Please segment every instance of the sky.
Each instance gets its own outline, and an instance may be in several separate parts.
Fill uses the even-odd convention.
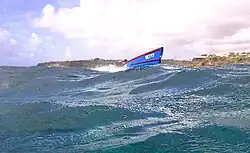
[[[164,47],[164,53],[163,58],[182,59],[190,59],[204,53],[216,53],[233,51],[234,52],[250,51],[250,0],[174,0],[78,0],[44,0],[40,1],[28,0],[0,0],[0,65],[35,65],[40,62],[48,61],[89,59],[98,57],[108,59],[128,59],[143,53],[162,46]]]

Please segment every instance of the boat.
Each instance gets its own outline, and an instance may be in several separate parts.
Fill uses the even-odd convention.
[[[126,69],[131,69],[139,67],[143,67],[148,66],[157,65],[161,63],[161,59],[163,54],[163,47],[158,48],[151,51],[145,53],[131,59],[127,61],[126,59],[124,62],[123,68],[124,67]]]

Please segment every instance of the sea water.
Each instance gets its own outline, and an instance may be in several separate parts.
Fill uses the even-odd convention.
[[[92,68],[59,68],[37,67],[0,67],[0,152],[16,152],[25,153],[34,152],[73,153],[77,152],[118,153],[147,153],[210,152],[221,152],[233,153],[250,151],[250,65],[234,65],[219,67],[190,68],[164,65],[159,66],[128,70],[121,69],[113,66]]]

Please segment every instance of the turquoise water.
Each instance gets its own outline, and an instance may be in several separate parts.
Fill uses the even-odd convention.
[[[107,72],[82,68],[12,67],[0,67],[0,152],[18,152],[22,153],[35,152],[71,153],[75,152],[120,153],[147,153],[210,152],[222,152],[233,153],[250,151],[250,65],[233,65],[224,67],[208,68],[196,68],[173,67],[164,66],[151,67],[129,71]]]

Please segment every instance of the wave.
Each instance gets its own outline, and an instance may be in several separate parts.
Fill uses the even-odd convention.
[[[250,128],[249,124],[250,94],[250,70],[248,65],[237,65],[218,67],[191,68],[166,65],[130,70],[124,70],[112,65],[105,67],[99,67],[95,69],[81,68],[41,68],[37,67],[27,68],[0,68],[0,75],[0,118],[2,130],[0,132],[0,150],[7,152],[15,151],[26,152],[43,152],[47,150],[54,152],[99,152],[124,150],[131,153],[131,149],[140,152],[148,151],[155,152],[159,151],[172,152],[182,151],[189,152],[227,152],[238,149],[243,152],[249,151],[249,134]]]
[[[114,65],[110,65],[106,66],[98,66],[94,68],[91,68],[91,70],[93,70],[103,72],[114,72],[125,71],[126,69],[125,68]]]

